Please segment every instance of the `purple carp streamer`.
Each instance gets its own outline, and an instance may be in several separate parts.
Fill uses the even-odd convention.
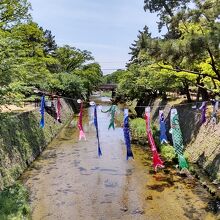
[[[213,108],[213,110],[211,116],[211,121],[210,119],[211,125],[212,123],[214,127],[217,123],[217,114],[218,110],[219,102],[215,100],[213,100],[211,101]]]
[[[206,121],[206,113],[207,107],[206,102],[203,102],[201,107],[199,108],[202,112],[201,117],[201,122],[203,125]]]

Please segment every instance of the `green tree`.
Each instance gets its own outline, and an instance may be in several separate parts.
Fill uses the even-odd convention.
[[[49,87],[53,93],[54,92],[55,92],[63,96],[73,98],[84,98],[86,94],[86,90],[84,87],[83,81],[76,75],[75,74],[59,73],[58,74],[54,74],[53,77],[49,83]]]
[[[118,70],[110,74],[104,76],[103,78],[103,82],[109,84],[117,84],[121,81],[120,80],[126,72],[125,70]]]
[[[177,71],[185,69],[191,71],[192,74],[196,74],[200,76],[202,72],[197,66],[202,62],[208,63],[207,60],[208,59],[214,73],[208,74],[203,74],[203,76],[212,78],[220,81],[219,62],[220,51],[219,47],[220,41],[219,35],[220,31],[220,24],[218,21],[220,9],[220,1],[205,0],[207,1],[191,1],[190,2],[194,4],[194,8],[185,8],[187,1],[170,1],[169,9],[173,11],[172,16],[170,16],[170,21],[164,20],[168,26],[171,21],[180,36],[176,39],[169,38],[171,39],[160,40],[160,49],[157,54],[157,59],[163,60],[163,62],[168,63],[174,67]],[[146,7],[150,5],[145,5],[145,8],[149,8],[150,12],[153,5],[156,9],[158,1],[146,1],[151,2],[151,7]],[[170,4],[173,2],[174,4]],[[182,5],[183,7],[179,7]],[[168,13],[166,9],[166,13]],[[161,17],[161,21],[163,20]]]
[[[86,90],[86,96],[85,96],[88,100],[93,90],[95,90],[102,81],[102,79],[103,73],[102,73],[100,65],[97,63],[91,63],[86,65],[85,65],[80,69],[76,69],[78,70],[73,71],[73,74],[75,74],[80,77],[80,78],[83,82],[84,87]]]
[[[51,55],[55,55],[55,51],[57,50],[57,45],[55,40],[55,36],[53,36],[50,30],[45,30],[44,33],[45,42],[44,45],[44,53],[47,54]]]
[[[0,85],[0,104],[21,101],[26,97],[31,95],[35,86],[39,89],[61,94],[72,97],[89,97],[93,89],[95,89],[102,80],[102,72],[99,63],[88,63],[94,60],[90,52],[86,50],[82,50],[66,45],[62,47],[57,47],[55,39],[50,30],[45,30],[32,20],[29,11],[31,7],[27,0],[2,0],[0,3]]]
[[[90,52],[86,50],[81,51],[80,49],[77,49],[68,45],[64,45],[66,46],[60,47],[56,50],[56,57],[58,60],[60,64],[59,66],[59,70],[62,72],[66,72],[69,73],[78,68],[81,68],[86,62],[95,59],[91,56],[91,52]]]
[[[180,89],[185,92],[189,101],[191,100],[189,92],[189,86],[194,85],[198,86],[198,93],[202,93],[203,100],[208,98],[206,89],[219,92],[220,77],[219,72],[220,68],[219,64],[220,48],[220,25],[219,20],[220,2],[215,0],[197,1],[198,0],[187,1],[175,1],[145,0],[145,9],[158,14],[160,19],[159,30],[165,25],[167,28],[167,32],[163,38],[152,38],[146,26],[143,31],[139,31],[138,39],[132,44],[131,51],[132,56],[128,67],[131,65],[136,64],[141,68],[145,67],[150,74],[150,79],[152,89],[158,89],[157,84],[152,83],[155,76],[163,80],[163,72],[169,72],[173,74],[175,79],[174,84],[175,86],[176,82],[180,83]],[[164,90],[169,89],[169,85],[167,88],[163,88]],[[188,7],[193,5],[193,7]]]
[[[158,23],[158,28],[160,32],[164,26],[167,28],[167,34],[164,36],[167,38],[171,38],[175,39],[180,37],[180,33],[176,27],[178,24],[177,25],[178,20],[175,19],[175,15],[181,11],[185,11],[190,0],[144,0],[144,11],[148,10],[152,13],[157,13],[158,17],[159,15],[160,20]]]
[[[1,0],[0,3],[0,28],[8,29],[15,25],[22,23],[25,21],[29,21],[31,18],[29,11],[31,7],[30,3],[26,0]]]
[[[49,55],[45,56],[44,51],[44,46],[45,40],[43,31],[39,28],[37,24],[33,22],[28,22],[30,23],[19,24],[13,27],[10,31],[2,30],[0,32],[1,39],[0,42],[0,55],[1,59],[0,64],[0,80],[1,100],[5,102],[10,102],[10,100],[16,101],[16,97],[20,100],[30,93],[34,86],[39,88],[44,89],[48,88],[48,80],[51,80],[51,74],[48,68],[48,64],[57,63],[58,61],[53,57]]]

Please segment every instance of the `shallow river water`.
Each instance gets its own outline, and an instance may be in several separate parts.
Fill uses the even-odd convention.
[[[192,178],[181,177],[175,169],[168,169],[162,170],[155,174],[152,170],[149,152],[137,146],[133,146],[134,155],[135,159],[127,161],[122,129],[108,130],[109,119],[109,115],[102,113],[98,108],[98,118],[101,146],[103,155],[100,159],[97,155],[97,143],[95,130],[94,126],[91,122],[93,109],[84,110],[84,129],[86,134],[87,140],[78,141],[78,130],[70,124],[64,128],[43,153],[33,164],[31,168],[25,172],[21,179],[30,191],[32,214],[32,220],[100,220],[123,219],[128,220],[132,219],[149,220],[207,220],[217,219],[218,217],[207,211],[207,205],[211,198],[209,194]],[[105,103],[103,107],[106,109]]]

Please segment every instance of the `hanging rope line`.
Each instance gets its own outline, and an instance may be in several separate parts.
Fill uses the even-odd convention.
[[[151,107],[156,107],[158,108],[169,107],[167,106],[171,107],[186,106],[190,106],[190,104],[193,108],[193,105],[201,104],[205,102],[207,103],[205,104],[212,104],[212,103],[211,99],[210,101],[197,101],[189,103],[172,104],[156,105],[152,104],[148,105],[138,105],[134,107],[142,108]],[[58,97],[70,100],[76,101],[79,99],[67,97],[66,96],[54,95],[55,96],[51,95],[44,95],[47,96],[52,96],[54,98],[58,98]],[[131,107],[131,105],[124,105],[125,109],[127,107]],[[89,104],[91,102],[89,101],[87,102],[83,101],[83,103],[85,103]]]
[[[219,101],[213,100],[208,101],[204,101],[192,103],[187,103],[159,105],[154,105],[142,106],[140,107],[145,107],[145,112],[146,132],[149,145],[152,153],[154,171],[155,170],[156,172],[158,167],[162,168],[164,167],[164,163],[161,159],[156,146],[153,135],[153,132],[151,128],[151,107],[158,108],[163,107],[167,107],[169,108],[164,108],[166,113],[170,114],[170,132],[172,136],[173,146],[178,157],[179,165],[180,170],[187,169],[188,165],[183,153],[184,153],[183,137],[180,126],[179,117],[177,110],[175,107],[180,106],[188,106],[192,107],[194,103],[196,105],[195,107],[198,111],[198,112],[186,109],[186,110],[191,112],[196,113],[200,112],[203,118],[202,119],[206,118],[206,111],[207,103],[211,103],[213,108],[212,117],[214,117],[218,110]],[[40,127],[43,128],[45,127],[45,118],[44,120],[46,106],[45,103],[45,96],[51,97],[52,102],[57,102],[56,117],[56,121],[60,120],[61,116],[61,110],[62,106],[60,102],[60,98],[62,98],[77,101],[78,104],[80,104],[80,112],[78,122],[78,127],[80,131],[79,138],[80,141],[83,136],[86,141],[85,135],[83,129],[82,121],[83,113],[83,100],[67,97],[56,95],[50,95],[42,93],[41,99],[40,112],[41,116],[40,123]],[[124,125],[123,123],[124,138],[127,150],[127,159],[133,158],[133,155],[131,147],[130,137],[129,120],[128,109],[124,107]],[[99,134],[98,119],[97,109],[98,107],[94,101],[84,103],[89,103],[93,108],[93,116],[94,124],[96,131],[97,144],[98,156],[102,156]],[[160,128],[160,139],[161,143],[168,143],[166,132],[165,120],[163,111],[159,110]],[[111,112],[111,117],[109,127],[114,129],[115,115],[117,106],[112,104],[112,105],[108,110],[104,111],[100,111],[104,113]],[[198,107],[199,103],[203,103],[199,109]],[[215,118],[214,120],[213,125],[215,122]],[[202,123],[206,122],[203,120]]]
[[[138,105],[133,107],[138,108],[144,108],[148,107],[157,108],[160,110],[164,110],[165,107],[171,108],[171,109],[175,107],[176,108],[180,106],[191,106],[192,109],[194,109],[195,110],[186,109],[185,110],[192,113],[197,114],[202,114],[201,109],[200,111],[198,106],[200,103],[200,105],[204,104],[204,102],[206,103],[206,108],[209,105],[213,105],[213,100],[210,100],[210,101],[197,101],[189,103],[170,104],[156,105],[152,104],[148,105]],[[43,92],[41,93],[45,96],[48,96],[52,98],[61,98],[69,100],[76,101],[76,103],[78,99],[64,96],[58,95],[46,94]],[[125,108],[131,107],[132,106],[128,104],[123,106]],[[83,103],[90,104],[90,102],[87,102],[83,101]],[[22,114],[24,113],[18,113],[20,114],[15,114],[17,115]],[[216,99],[215,101],[218,103],[218,102]],[[169,112],[168,110],[168,112],[167,115]],[[166,118],[165,121],[167,120]]]

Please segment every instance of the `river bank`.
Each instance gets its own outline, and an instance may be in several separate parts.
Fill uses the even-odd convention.
[[[150,103],[151,109],[151,116],[152,124],[159,129],[159,110],[163,110],[164,112],[167,134],[169,141],[172,142],[172,138],[169,132],[170,126],[170,110],[172,106],[176,107],[178,112],[180,125],[183,137],[185,149],[185,152],[190,162],[196,164],[203,172],[203,174],[209,177],[210,182],[213,182],[220,187],[220,173],[220,123],[213,125],[211,121],[212,107],[211,105],[208,106],[206,114],[206,123],[201,124],[201,110],[192,108],[196,103],[181,103],[180,104],[181,100],[168,100],[164,101],[158,98],[154,100]],[[136,103],[130,103],[129,107],[130,107],[132,114],[135,114],[134,107]],[[220,117],[219,112],[217,117]]]
[[[143,148],[133,145],[135,159],[127,161],[122,128],[118,127],[114,130],[108,130],[109,116],[98,111],[98,116],[100,135],[101,147],[103,155],[100,159],[97,155],[97,143],[95,130],[93,125],[91,124],[93,111],[92,106],[89,109],[84,111],[84,129],[88,140],[78,141],[78,131],[73,125],[74,123],[67,125],[42,154],[22,176],[22,180],[29,190],[30,194],[33,220],[44,219],[48,220],[53,219],[117,219],[170,220],[175,219],[217,219],[217,216],[209,212],[208,205],[212,198],[208,192],[193,178],[187,178],[179,175],[177,169],[171,168],[162,170],[157,173],[152,172],[150,154]],[[106,103],[102,103],[102,108],[107,109]]]
[[[41,148],[39,147],[37,152],[42,155],[34,162],[30,165],[31,161],[26,163],[24,167],[31,166],[22,176],[21,179],[25,186],[29,189],[30,195],[33,219],[69,219],[73,216],[78,219],[106,219],[106,212],[109,219],[173,219],[177,218],[182,219],[220,219],[219,215],[215,214],[219,209],[217,206],[219,205],[207,190],[204,178],[200,182],[195,178],[187,178],[181,175],[177,169],[173,166],[168,165],[165,169],[155,173],[152,168],[151,155],[146,144],[144,148],[133,144],[133,148],[135,160],[126,161],[124,141],[121,123],[117,123],[117,127],[115,131],[107,130],[109,120],[109,116],[98,111],[100,129],[101,145],[103,152],[103,156],[98,159],[97,152],[97,142],[94,128],[92,124],[93,116],[93,111],[92,107],[84,110],[84,128],[87,137],[87,141],[78,142],[77,116],[60,131],[61,127],[72,117],[72,111],[68,105],[63,103],[64,109],[62,115],[64,120],[62,125],[56,123],[51,116],[46,115],[47,127],[44,131],[49,133],[48,139],[49,146],[45,149],[46,144]],[[27,126],[28,122],[21,122],[26,119],[21,113],[20,120],[13,121],[13,126],[21,133],[16,124],[22,124],[22,129],[26,129],[30,131],[31,125]],[[33,114],[36,120],[31,119],[35,124],[31,131],[32,132],[39,128],[40,113],[24,113],[33,118]],[[92,97],[105,109],[110,105],[109,98]],[[17,176],[11,175],[8,182],[4,179],[4,184],[11,184],[20,174],[19,172]],[[30,138],[30,147],[35,140]],[[18,141],[21,136],[17,136],[13,139]],[[37,133],[35,137],[39,137],[43,133]],[[60,132],[57,137],[53,138],[59,130]],[[118,114],[119,118],[123,117],[123,114]],[[33,159],[37,154],[31,154]],[[56,211],[61,209],[61,213]],[[26,210],[25,206],[22,210]]]
[[[159,109],[164,111],[166,127],[167,131],[167,135],[170,142],[172,145],[172,138],[169,133],[170,123],[170,110],[172,106],[176,106],[179,114],[180,124],[183,136],[185,148],[185,154],[190,164],[190,170],[191,172],[207,190],[213,197],[213,209],[218,210],[220,209],[220,181],[219,177],[220,173],[220,130],[220,122],[214,125],[210,122],[212,110],[212,105],[208,106],[206,115],[207,119],[205,124],[201,124],[201,112],[198,108],[197,110],[191,107],[195,104],[184,103],[180,104],[181,99],[174,100],[164,101],[160,99],[157,99],[150,103],[151,107],[151,116],[152,124],[154,128],[155,136],[158,146],[162,152],[165,146],[161,146],[159,140],[157,140],[159,136]],[[144,146],[147,144],[145,130],[145,123],[143,119],[139,119],[137,127],[139,135],[133,134],[133,142]],[[134,109],[135,103],[130,103],[131,109],[132,114],[136,114],[135,113]],[[170,156],[170,152],[168,152],[168,156]],[[144,126],[140,126],[141,123]],[[171,154],[172,157],[172,151]]]

